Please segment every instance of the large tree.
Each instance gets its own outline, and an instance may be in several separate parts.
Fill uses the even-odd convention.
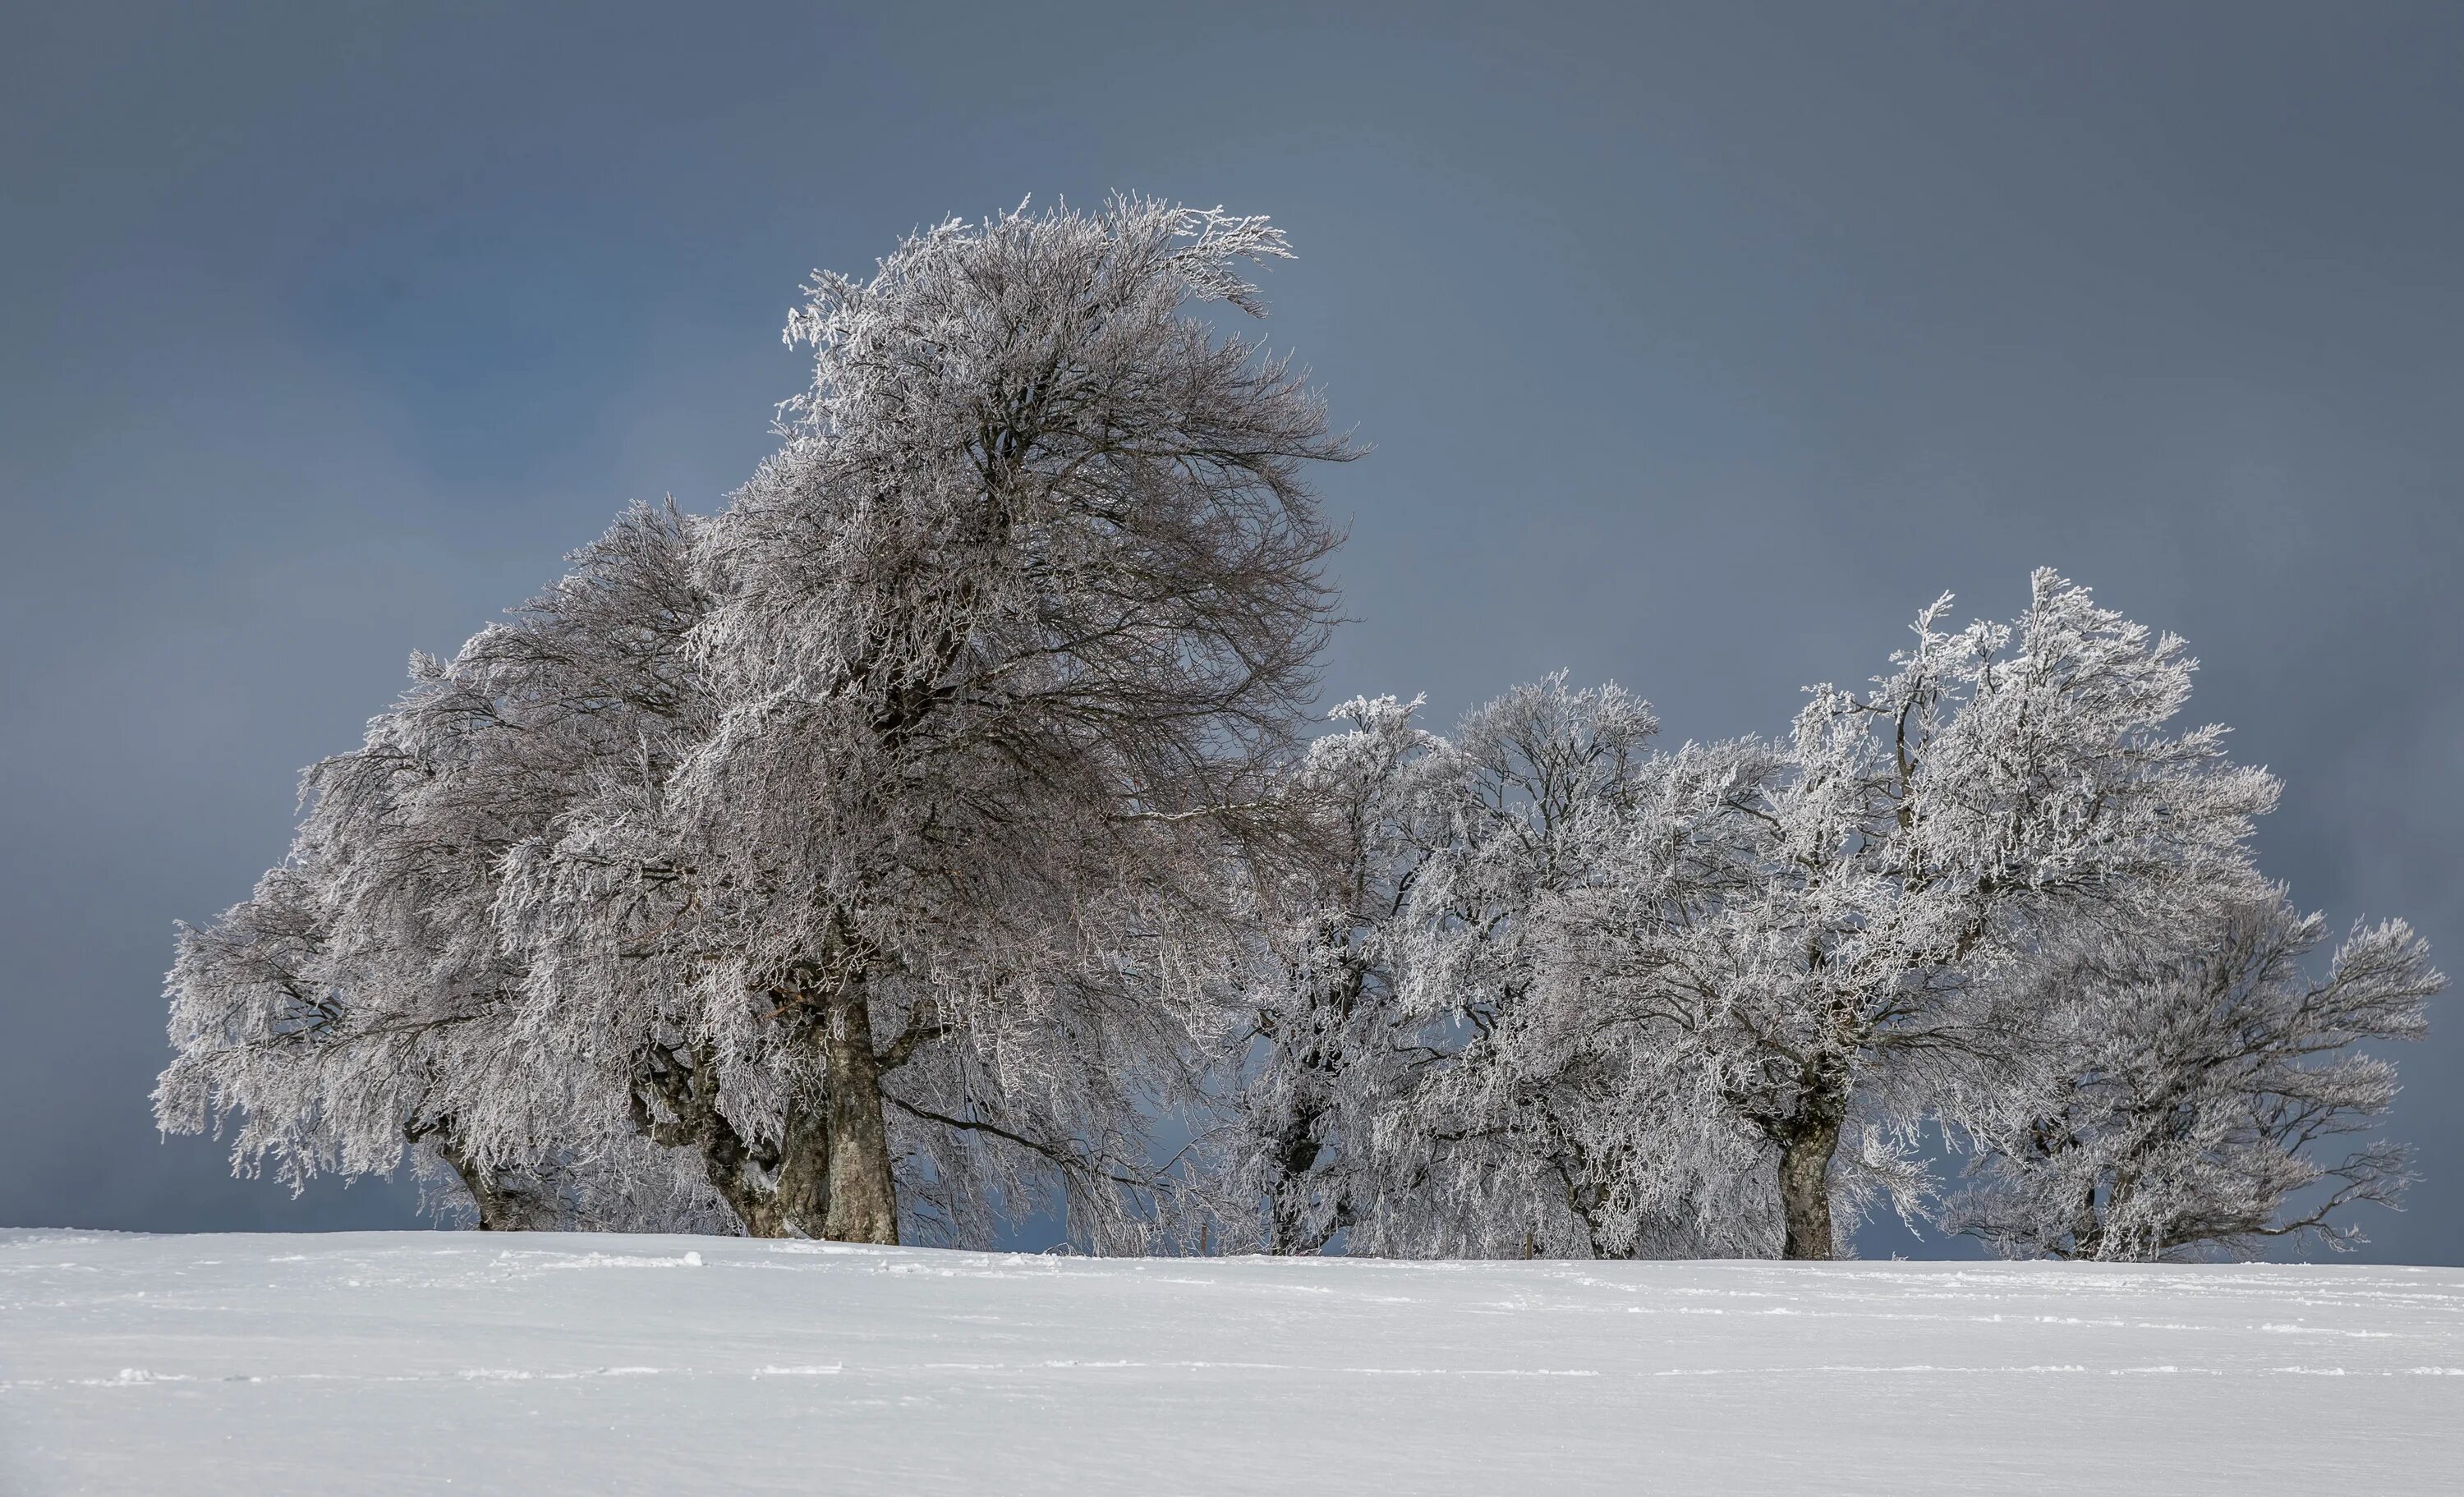
[[[1014,212],[913,235],[866,279],[819,275],[788,335],[816,350],[812,386],[785,410],[781,448],[715,517],[671,523],[673,573],[627,617],[615,595],[569,585],[531,624],[484,634],[373,729],[368,748],[317,773],[300,851],[277,881],[326,921],[317,976],[273,1005],[205,958],[256,920],[254,904],[193,937],[173,980],[179,1056],[161,1091],[166,1126],[245,1111],[244,1155],[263,1136],[341,1168],[377,1168],[412,1136],[451,1150],[477,1193],[572,1160],[622,1162],[645,1142],[698,1161],[698,1189],[755,1233],[984,1241],[996,1217],[1061,1204],[1076,1236],[1113,1244],[1151,1240],[1178,1176],[1150,1166],[1151,1120],[1199,1097],[1244,862],[1281,840],[1270,780],[1284,762],[1331,612],[1319,562],[1333,543],[1301,477],[1308,462],[1347,455],[1297,369],[1201,317],[1204,302],[1260,311],[1240,264],[1289,253],[1265,221],[1119,197],[1096,211]],[[414,1068],[385,1058],[403,1033],[432,1035]],[[334,1152],[337,1109],[375,1118]],[[572,638],[569,603],[612,601]],[[381,921],[356,891],[379,869]]]

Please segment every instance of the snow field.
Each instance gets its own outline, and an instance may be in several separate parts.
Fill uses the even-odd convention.
[[[2067,1491],[2428,1493],[2464,1490],[2464,1270],[2347,1266],[2134,1267],[2046,1265],[1093,1260],[707,1238],[416,1233],[171,1237],[17,1230],[0,1234],[0,1491],[18,1493],[790,1492],[1767,1492]]]

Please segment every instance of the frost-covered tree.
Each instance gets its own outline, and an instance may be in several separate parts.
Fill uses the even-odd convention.
[[[1629,1256],[1657,1247],[1644,1207],[1624,1191],[1616,1149],[1598,1125],[1606,1076],[1621,1060],[1585,1046],[1534,994],[1553,958],[1557,917],[1565,903],[1598,877],[1607,845],[1627,826],[1657,767],[1647,745],[1659,727],[1646,703],[1615,687],[1571,691],[1562,673],[1510,692],[1468,715],[1434,766],[1438,838],[1411,892],[1410,918],[1398,935],[1399,1003],[1424,1062],[1380,1112],[1376,1141],[1393,1185],[1360,1236],[1373,1249],[1451,1253]]]
[[[414,1147],[420,1163],[451,1172],[485,1227],[715,1225],[722,1219],[705,1187],[634,1134],[624,1109],[532,1046],[522,1021],[523,963],[497,939],[492,917],[505,856],[609,784],[667,774],[707,722],[681,648],[706,602],[689,575],[690,522],[673,510],[637,506],[588,549],[559,586],[472,639],[451,663],[415,656],[410,690],[371,723],[363,747],[314,765],[303,777],[304,818],[288,861],[261,880],[253,897],[202,929],[184,929],[168,984],[175,1058],[155,1091],[158,1118],[168,1131],[199,1131],[238,1115],[233,1162],[251,1170],[269,1160],[295,1184],[316,1172],[387,1173]]]
[[[1636,1256],[1746,1250],[1730,1171],[1721,1175],[1664,1106],[1637,1107],[1639,1053],[1622,1037],[1605,1045],[1581,1014],[1545,999],[1562,965],[1568,908],[1597,888],[1611,846],[1628,835],[1647,798],[1662,793],[1672,760],[1647,751],[1657,726],[1646,704],[1615,687],[1573,691],[1561,674],[1514,690],[1468,715],[1451,740],[1419,731],[1392,698],[1348,704],[1353,728],[1315,743],[1306,778],[1329,817],[1336,857],[1265,992],[1257,1031],[1268,1040],[1250,1090],[1253,1156],[1263,1161],[1273,1241],[1282,1250],[1309,1250],[1342,1229],[1348,1250],[1411,1254]]]
[[[986,1242],[999,1221],[1053,1208],[1092,1247],[1181,1243],[1200,1221],[1278,1252],[1830,1256],[1861,1211],[1936,1209],[1916,1130],[1964,1129],[1982,1161],[1955,1220],[2011,1251],[2147,1259],[2340,1231],[2344,1205],[2394,1198],[2404,1160],[2376,1144],[2331,1163],[2310,1153],[2385,1110],[2392,1071],[2353,1046],[2415,1033],[2437,974],[2401,925],[2357,932],[2321,980],[2300,975],[2320,932],[2257,877],[2247,840],[2277,782],[2226,760],[2221,727],[2180,728],[2194,662],[2046,570],[2018,621],[1945,630],[1943,598],[1867,691],[1816,687],[1787,736],[1662,748],[1640,698],[1551,678],[1507,693],[1441,738],[1393,697],[1347,702],[1341,731],[1296,745],[1331,605],[1308,465],[1350,455],[1299,372],[1211,319],[1260,308],[1242,266],[1289,253],[1266,222],[1122,197],[1094,211],[1018,211],[913,235],[868,278],[819,275],[787,335],[814,351],[812,385],[781,410],[781,448],[713,517],[636,506],[551,591],[415,676],[357,749],[310,768],[293,854],[221,919],[181,935],[158,1116],[166,1129],[234,1128],[234,1163],[291,1177],[418,1167],[457,1185],[483,1225],[692,1225],[867,1241]],[[1155,1124],[1179,1113],[1196,1141],[1158,1165]]]
[[[1944,631],[1945,599],[1918,618],[1915,642],[1866,693],[1817,687],[1787,737],[1648,750],[1649,713],[1617,692],[1569,693],[1560,679],[1517,691],[1475,715],[1422,774],[1444,811],[1388,934],[1392,1016],[1418,1055],[1375,1104],[1376,1189],[1352,1183],[1355,1242],[1376,1250],[1604,1255],[1778,1251],[1792,1257],[1830,1257],[1840,1222],[1885,1195],[1912,1212],[1930,1199],[1912,1134],[1954,1096],[2017,1066],[1997,976],[2085,927],[2162,929],[2255,883],[2245,842],[2276,782],[2224,760],[2221,728],[2175,729],[2194,667],[2182,647],[2094,605],[2085,590],[2040,571],[2021,620]],[[1395,1209],[1358,1216],[1371,1198]]]
[[[2418,1038],[2426,1026],[2425,1000],[2444,986],[2423,941],[2399,920],[2352,930],[2320,977],[2303,964],[2326,938],[2322,917],[2298,914],[2279,887],[2220,900],[2200,918],[2156,930],[2085,924],[2010,977],[2005,1011],[2016,1016],[2031,1065],[1997,1075],[1968,1122],[1979,1149],[1976,1186],[1955,1204],[1950,1223],[2012,1255],[2136,1262],[2251,1254],[2274,1240],[2315,1241],[2342,1249],[2360,1238],[2341,1217],[2355,1202],[2395,1205],[2409,1178],[2402,1147],[2374,1140],[2323,1159],[2313,1151],[2368,1130],[2396,1094],[2393,1067],[2354,1047],[2371,1041]]]
[[[1588,903],[1561,998],[1674,1068],[1705,1114],[1754,1138],[1774,1178],[1786,1256],[1822,1258],[1835,1252],[1834,1186],[1841,1165],[1906,1198],[1917,1179],[1892,1132],[1927,1113],[1959,1068],[2002,1046],[1975,996],[1979,976],[2089,920],[2157,926],[2251,880],[2247,836],[2277,793],[2273,777],[2224,759],[2222,727],[2173,728],[2195,669],[2181,641],[2127,622],[2049,570],[2035,573],[2030,609],[2015,622],[1941,630],[1947,597],[1918,618],[1915,642],[1866,693],[1815,688],[1788,740],[1695,751],[1684,792],[1651,802]]]
[[[1254,1017],[1233,1048],[1245,1083],[1239,1121],[1241,1176],[1259,1192],[1265,1250],[1285,1254],[1321,1251],[1363,1219],[1380,1217],[1383,1177],[1374,1156],[1375,1117],[1415,1072],[1443,1053],[1420,1044],[1397,994],[1397,964],[1419,874],[1443,839],[1445,777],[1453,767],[1449,744],[1412,722],[1420,704],[1385,697],[1348,700],[1332,715],[1351,726],[1317,738],[1283,792],[1306,855],[1262,887],[1245,992]]]
[[[175,1060],[159,1095],[166,1127],[243,1112],[242,1152],[353,1171],[390,1163],[407,1137],[466,1165],[473,1192],[597,1171],[618,1197],[686,1163],[678,1201],[717,1201],[748,1232],[982,1242],[996,1218],[1061,1205],[1074,1236],[1100,1244],[1151,1241],[1167,1199],[1191,1181],[1150,1166],[1148,1126],[1199,1090],[1240,936],[1231,871],[1283,838],[1275,787],[1330,615],[1318,566],[1333,541],[1301,478],[1308,462],[1348,455],[1298,370],[1201,317],[1205,302],[1260,310],[1240,265],[1289,253],[1266,221],[1120,197],[1097,211],[1015,212],[914,235],[866,279],[818,275],[788,334],[816,350],[813,385],[786,409],[782,447],[715,517],[668,520],[655,587],[629,599],[583,576],[517,625],[486,632],[372,727],[368,748],[314,770],[299,849],[259,900],[190,938],[173,977]],[[285,913],[295,889],[312,916],[317,960],[298,980],[242,980],[217,953]]]

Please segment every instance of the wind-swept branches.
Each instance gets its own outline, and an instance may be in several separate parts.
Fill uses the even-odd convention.
[[[1088,1191],[1062,1159],[1133,1160],[1156,1115],[1200,1103],[1235,933],[1236,870],[1285,843],[1276,790],[1332,607],[1319,566],[1334,541],[1302,478],[1309,464],[1350,455],[1296,367],[1200,319],[1198,302],[1263,310],[1241,266],[1290,253],[1267,221],[1120,196],[1094,212],[1021,210],[915,234],[865,279],[818,275],[788,336],[815,351],[811,388],[782,408],[781,449],[710,519],[637,509],[553,593],[419,676],[360,751],[317,767],[297,855],[256,902],[188,940],[173,981],[180,1057],[163,1083],[167,1126],[245,1112],[244,1158],[271,1152],[307,1167],[385,1168],[409,1137],[445,1137],[465,1179],[561,1159],[682,1150],[694,1168],[690,1195],[753,1230],[894,1242],[903,1230],[983,1242],[996,1208],[1023,1212],[1057,1189],[1089,1242],[1125,1246],[1174,1230],[1147,1201]]]

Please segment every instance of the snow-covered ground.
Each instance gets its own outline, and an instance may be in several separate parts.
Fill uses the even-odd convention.
[[[1761,1492],[2058,1491],[2388,1493],[2464,1491],[2464,1270],[2340,1266],[2132,1268],[2056,1266],[1102,1261],[687,1238],[421,1234],[161,1237],[41,1231],[0,1233],[0,1491],[14,1493],[754,1492]]]

